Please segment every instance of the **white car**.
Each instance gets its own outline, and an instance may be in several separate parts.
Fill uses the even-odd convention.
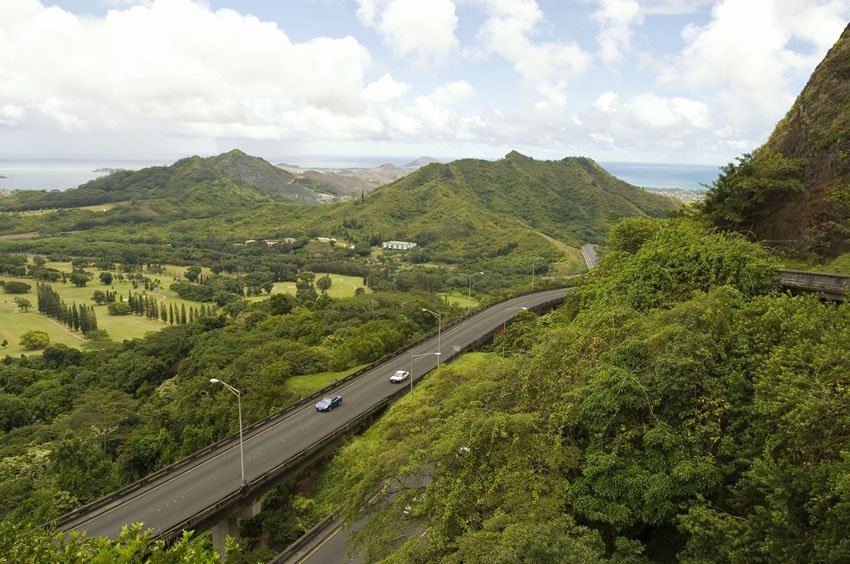
[[[408,371],[401,370],[397,370],[390,378],[390,383],[398,383],[402,382],[408,378],[410,374]]]

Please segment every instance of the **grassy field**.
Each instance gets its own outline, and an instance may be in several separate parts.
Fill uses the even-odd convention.
[[[51,341],[78,347],[85,342],[79,334],[68,331],[65,326],[37,312],[36,280],[1,276],[3,281],[20,281],[32,286],[28,294],[18,295],[0,293],[0,340],[8,340],[7,348],[0,352],[13,355],[35,353],[20,349],[18,343],[21,334],[28,330],[44,330],[50,335]],[[142,285],[134,289],[131,282],[114,280],[108,287],[98,280],[99,270],[89,269],[95,277],[84,287],[58,282],[49,284],[68,305],[72,303],[94,305],[97,315],[98,327],[106,331],[112,340],[119,341],[143,337],[146,333],[159,330],[169,325],[165,322],[151,320],[138,315],[114,316],[107,314],[107,305],[96,305],[90,300],[95,290],[114,291],[126,298],[129,292],[140,293],[145,290]],[[169,275],[146,274],[148,278],[160,280],[162,287],[147,293],[157,297],[159,302],[174,305],[178,310],[181,306],[198,307],[199,303],[181,299],[167,287],[183,273],[185,267],[168,267]],[[20,312],[13,300],[18,296],[28,299],[34,306],[26,313]],[[69,273],[71,269],[70,263],[48,262],[45,266]]]
[[[334,274],[330,274],[332,285],[328,291],[328,295],[333,298],[344,298],[354,296],[357,287],[363,287],[366,293],[371,293],[370,289],[366,288],[363,278],[354,276],[347,276]],[[271,293],[286,293],[294,296],[296,292],[295,282],[276,282]],[[246,298],[251,301],[257,301],[267,299],[268,294],[263,294],[259,296],[253,296]],[[316,280],[324,276],[324,273],[316,273]]]
[[[7,340],[7,346],[0,354],[38,354],[38,351],[26,351],[19,347],[19,336],[29,330],[41,330],[49,333],[51,341],[78,347],[86,341],[79,335],[70,331],[63,325],[37,312],[36,280],[3,276],[1,280],[25,282],[31,286],[30,292],[22,295],[0,293],[0,341]],[[150,320],[138,315],[112,316],[108,314],[106,305],[95,306],[99,328],[105,330],[113,341],[120,341],[142,337],[149,332],[159,330],[169,325],[161,321]],[[100,270],[88,268],[95,278],[84,287],[58,282],[49,284],[68,305],[72,303],[94,305],[90,298],[95,290],[114,291],[126,298],[130,290],[135,294],[144,291],[143,284],[134,289],[128,280],[119,281],[115,278],[117,273],[113,272],[113,283],[107,287],[98,280]],[[149,279],[160,281],[160,287],[147,293],[156,296],[160,303],[170,304],[178,308],[198,307],[200,303],[181,299],[168,287],[176,280],[181,279],[187,267],[164,265],[164,274],[145,274]],[[363,278],[331,274],[332,285],[328,292],[330,297],[341,298],[353,296],[357,287],[364,287]],[[284,293],[295,294],[295,282],[279,282],[274,285],[273,293]],[[34,307],[27,313],[20,312],[13,300],[18,296],[29,300]],[[71,263],[62,262],[47,262],[44,266],[68,273],[72,271]],[[267,300],[268,294],[247,298],[252,301]],[[208,268],[203,270],[204,274],[209,274]],[[317,279],[324,274],[317,274]]]
[[[51,343],[60,343],[77,348],[84,342],[80,336],[66,330],[65,326],[45,316],[41,315],[31,308],[27,313],[20,312],[17,306],[13,301],[13,296],[6,294],[0,294],[0,341],[6,340],[8,345],[0,350],[0,354],[5,355],[18,356],[22,354],[39,354],[39,351],[28,351],[19,346],[20,335],[29,330],[38,330],[48,333]],[[33,303],[35,298],[25,295]]]

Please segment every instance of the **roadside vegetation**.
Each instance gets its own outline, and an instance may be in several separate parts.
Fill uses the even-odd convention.
[[[850,307],[777,293],[773,271],[776,263],[760,248],[739,237],[714,234],[687,220],[651,222],[623,220],[612,233],[610,249],[599,270],[568,295],[566,306],[538,320],[530,315],[514,324],[489,353],[440,370],[390,410],[386,417],[338,453],[311,499],[324,511],[341,503],[348,523],[360,520],[368,507],[368,522],[353,535],[369,561],[410,562],[592,562],[841,561],[850,551],[846,536],[848,467],[843,445],[850,420],[850,354],[842,344],[850,335]]]

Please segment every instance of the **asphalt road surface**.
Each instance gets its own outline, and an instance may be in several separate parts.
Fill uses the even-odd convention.
[[[64,524],[63,530],[86,530],[90,536],[106,536],[115,539],[124,524],[139,522],[158,533],[169,530],[230,494],[239,490],[241,481],[239,446],[238,439],[173,473],[169,473],[113,502]],[[244,435],[244,457],[245,473],[248,483],[319,440],[398,390],[399,384],[391,384],[388,377],[398,369],[410,370],[412,355],[427,355],[415,360],[411,378],[418,379],[426,372],[434,368],[438,357],[427,353],[437,352],[437,336],[386,362],[356,379],[343,384],[329,392],[343,396],[343,405],[327,413],[318,413],[311,404],[293,412],[288,416]],[[441,338],[442,359],[452,356],[457,347],[464,348],[517,314],[521,307],[530,308],[563,296],[564,290],[559,289],[522,296],[496,305],[475,315],[442,333]]]
[[[589,268],[595,268],[598,264],[598,257],[594,245],[590,244],[586,244],[581,247],[581,250],[587,266]]]

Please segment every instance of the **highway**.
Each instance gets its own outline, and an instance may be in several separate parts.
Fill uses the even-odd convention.
[[[598,257],[594,244],[586,244],[581,247],[582,253],[586,263],[588,269],[595,268],[598,264]]]
[[[86,531],[91,536],[107,536],[115,539],[124,524],[138,522],[158,533],[171,531],[192,517],[215,505],[222,499],[240,490],[240,461],[238,440],[234,440],[198,459],[163,475],[105,504],[62,523],[60,529]],[[385,362],[355,379],[341,384],[329,392],[343,396],[343,404],[329,413],[318,413],[312,402],[262,427],[247,431],[244,437],[245,474],[248,484],[356,418],[397,391],[399,384],[391,384],[388,379],[396,369],[410,370],[411,355],[427,355],[416,359],[411,377],[417,379],[435,367],[438,356],[427,354],[437,352],[437,336]],[[442,332],[440,352],[443,360],[452,357],[455,350],[466,348],[483,336],[497,329],[524,308],[532,308],[564,296],[564,289],[558,289],[522,296],[493,306]]]

